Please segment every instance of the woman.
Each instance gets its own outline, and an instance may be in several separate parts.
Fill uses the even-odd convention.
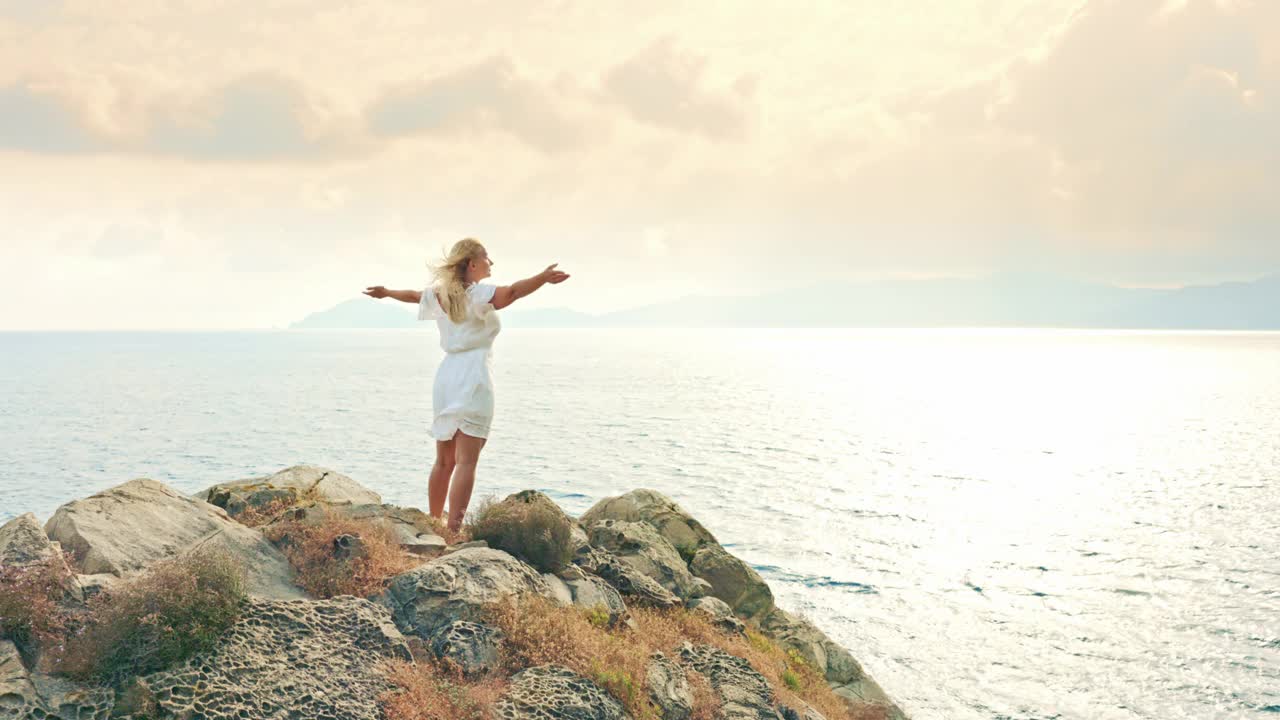
[[[439,328],[441,345],[446,354],[438,367],[433,388],[433,421],[431,431],[436,441],[436,457],[429,480],[429,507],[432,517],[442,518],[446,494],[449,500],[448,529],[458,531],[472,493],[479,454],[487,439],[494,410],[492,370],[492,344],[501,327],[496,312],[548,283],[559,284],[570,277],[552,264],[542,272],[504,287],[482,282],[490,276],[493,264],[483,246],[471,237],[457,242],[440,265],[433,267],[435,282],[424,290],[388,290],[380,285],[367,288],[363,293],[374,298],[390,298],[419,305],[418,320],[436,319]]]

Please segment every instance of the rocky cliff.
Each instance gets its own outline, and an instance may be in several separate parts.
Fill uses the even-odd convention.
[[[27,567],[53,567],[62,579],[51,601],[70,617],[163,561],[215,548],[244,567],[244,597],[235,620],[202,652],[121,682],[74,681],[41,659],[58,639],[39,642],[7,625],[9,638],[0,637],[0,718],[385,718],[385,698],[397,689],[385,670],[391,661],[410,663],[446,657],[467,676],[503,674],[504,644],[515,641],[490,624],[490,609],[505,598],[534,596],[560,608],[579,608],[619,639],[643,630],[631,616],[642,607],[660,613],[692,611],[729,637],[749,638],[757,645],[781,648],[789,662],[812,670],[845,705],[839,712],[850,718],[905,718],[847,650],[831,640],[814,623],[778,607],[767,583],[751,567],[725,550],[704,526],[661,493],[642,489],[602,500],[579,518],[569,518],[542,494],[527,490],[501,502],[538,505],[565,520],[568,558],[548,572],[486,542],[450,537],[420,510],[384,504],[378,494],[337,472],[301,465],[267,477],[223,483],[189,496],[149,479],[134,480],[60,507],[43,526],[29,513],[0,526],[0,571],[19,579]],[[691,639],[651,656],[639,686],[662,720],[689,720],[694,703],[690,682],[711,688],[713,718],[824,718],[822,713],[769,682],[751,663],[719,646]],[[372,529],[398,546],[395,570],[367,596],[313,597],[289,548],[299,529],[334,518]],[[629,718],[617,692],[572,669],[565,662],[540,663],[502,677],[502,693],[483,714],[504,718]],[[359,531],[345,533],[333,541],[334,563],[366,552]],[[18,580],[0,593],[18,593]]]

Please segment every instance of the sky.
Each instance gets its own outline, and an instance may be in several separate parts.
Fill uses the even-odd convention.
[[[1275,0],[883,0],[704,2],[585,0],[486,2],[286,0],[0,0],[0,330],[274,328],[355,296],[367,285],[422,288],[429,263],[455,240],[472,235],[488,246],[497,283],[513,282],[556,262],[574,277],[522,301],[527,308],[563,306],[594,314],[693,295],[736,295],[882,277],[972,276],[995,272],[1046,271],[1120,285],[1165,286],[1249,279],[1280,271],[1280,6]]]

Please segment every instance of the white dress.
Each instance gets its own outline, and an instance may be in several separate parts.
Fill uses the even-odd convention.
[[[494,388],[492,376],[492,344],[500,329],[498,314],[491,302],[496,290],[495,284],[475,283],[467,288],[468,304],[466,317],[462,323],[454,323],[439,304],[435,287],[427,287],[423,292],[418,315],[419,320],[436,319],[439,328],[441,348],[446,353],[437,370],[433,387],[433,418],[431,433],[437,441],[452,440],[457,430],[474,437],[487,438],[494,413]]]

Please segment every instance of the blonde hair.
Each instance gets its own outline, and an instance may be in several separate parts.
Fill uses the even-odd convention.
[[[485,256],[486,250],[480,242],[472,238],[464,238],[453,245],[440,264],[432,266],[432,272],[435,279],[435,287],[439,290],[440,302],[445,312],[454,323],[461,323],[466,319],[467,297],[466,273],[470,260]]]

